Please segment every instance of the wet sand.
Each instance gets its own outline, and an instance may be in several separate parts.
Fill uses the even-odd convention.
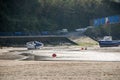
[[[23,55],[19,55],[21,51],[22,52],[27,51],[27,49],[25,48],[3,48],[5,49],[0,49],[0,80],[120,80],[120,63],[119,61],[113,62],[93,61],[27,61],[20,61],[16,60],[16,59],[24,57]],[[81,48],[79,47],[75,47],[71,46],[71,47],[66,46],[64,47],[46,47],[41,50],[55,50],[57,53],[59,48],[59,50],[73,51],[77,51],[80,50],[81,52]],[[100,52],[109,52],[108,47],[107,50],[102,48],[88,48],[88,51],[92,51],[97,50]],[[113,53],[116,52],[120,53],[119,52],[119,48],[111,48],[110,50],[112,49]],[[113,51],[114,49],[115,51]]]

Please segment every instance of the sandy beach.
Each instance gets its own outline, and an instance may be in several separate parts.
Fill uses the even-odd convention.
[[[18,55],[21,53],[19,52],[24,52],[28,50],[25,48],[14,48],[10,47],[12,48],[6,48],[0,49],[0,80],[120,80],[120,62],[118,61],[111,61],[107,62],[101,61],[80,61],[82,60],[76,61],[41,61],[29,60],[25,60],[19,61],[18,59],[25,57],[22,55]],[[67,51],[72,50],[76,51],[82,48],[78,47],[72,47],[74,46],[69,47],[65,46],[66,47],[46,47],[42,49],[43,51],[46,50],[55,50],[56,52],[59,50],[65,50]],[[104,49],[106,48],[88,48],[88,51],[98,50],[96,51],[100,52],[105,52],[103,51],[109,52],[108,48]],[[119,48],[113,48],[114,52],[118,52],[119,54]]]

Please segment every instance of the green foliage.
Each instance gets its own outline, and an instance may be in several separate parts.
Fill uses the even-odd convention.
[[[0,32],[9,32],[21,31],[25,32],[48,31],[53,31],[65,28],[68,28],[69,30],[73,30],[77,28],[85,27],[90,24],[89,23],[90,20],[95,18],[107,16],[117,14],[119,14],[119,8],[114,7],[115,3],[111,2],[108,0],[0,0]]]
[[[85,35],[89,36],[94,39],[97,40],[99,39],[97,38],[103,38],[105,36],[110,36],[108,35],[112,36],[112,38],[116,40],[119,39],[120,39],[120,35],[119,37],[120,33],[120,24],[110,24],[108,25],[100,26],[96,28],[88,29],[85,33]]]
[[[112,25],[111,28],[111,34],[113,37],[113,39],[120,39],[120,35],[119,37],[120,33],[120,24],[115,24],[117,25]]]

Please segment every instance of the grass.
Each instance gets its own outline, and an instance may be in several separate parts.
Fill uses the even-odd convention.
[[[90,46],[94,46],[99,44],[97,43],[90,43],[86,42],[82,42],[77,44],[80,46],[88,46],[89,47]]]

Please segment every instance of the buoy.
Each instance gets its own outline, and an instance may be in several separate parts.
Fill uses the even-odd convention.
[[[84,49],[87,50],[87,48]]]
[[[56,54],[52,54],[52,56],[54,59],[57,55]]]
[[[87,50],[87,47],[83,48],[82,46],[81,50]]]
[[[81,48],[82,51],[84,48]]]

